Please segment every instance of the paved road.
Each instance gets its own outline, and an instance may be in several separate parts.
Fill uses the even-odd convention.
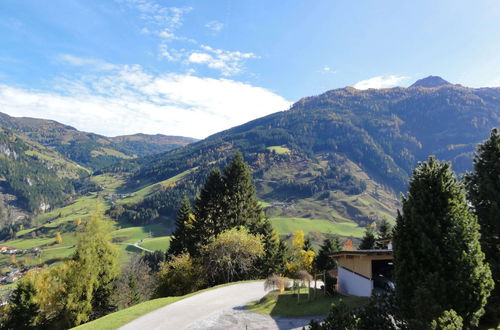
[[[225,310],[240,309],[249,302],[259,299],[266,294],[262,281],[238,284],[212,290],[192,296],[161,308],[143,316],[127,324],[119,329],[128,330],[145,329],[149,330],[164,329],[186,329],[212,316]]]

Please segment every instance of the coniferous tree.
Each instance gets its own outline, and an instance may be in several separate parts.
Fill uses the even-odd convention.
[[[6,327],[8,329],[36,329],[35,320],[39,310],[39,306],[36,300],[36,289],[33,282],[29,279],[24,279],[19,281],[10,298],[10,312]]]
[[[384,218],[380,223],[378,227],[377,239],[381,240],[391,240],[392,238],[392,234],[393,228],[389,222]],[[380,249],[386,249],[387,247],[387,243],[385,242],[376,242],[375,247],[375,248]]]
[[[211,236],[218,234],[224,230],[226,221],[223,200],[226,193],[224,178],[218,168],[214,168],[209,174],[202,188],[198,197],[195,202],[195,210],[196,228],[194,229],[196,232],[195,242],[199,244],[206,244]]]
[[[266,277],[272,274],[283,274],[285,270],[287,259],[287,255],[288,249],[286,245],[279,237],[275,231],[272,227],[269,221],[266,220],[263,225],[261,231],[261,235],[264,246],[264,255],[260,261],[259,266],[262,276]]]
[[[230,228],[237,226],[245,226],[249,228],[251,232],[258,232],[264,219],[264,214],[262,209],[256,196],[256,191],[249,166],[244,160],[241,152],[236,152],[230,164],[225,168],[224,173],[225,191],[223,208],[225,213],[225,220]]]
[[[373,229],[370,227],[366,227],[365,232],[365,234],[359,246],[359,249],[364,250],[374,249],[375,247],[376,240],[375,239],[375,235]]]
[[[486,307],[487,312],[486,316],[492,321],[500,322],[500,134],[497,129],[493,129],[488,140],[478,146],[477,152],[474,158],[474,172],[468,175],[466,179],[469,194],[469,198],[472,203],[481,228],[481,245],[491,269],[495,285]]]
[[[336,268],[336,261],[331,257],[331,253],[339,251],[342,249],[342,245],[337,236],[333,239],[326,237],[321,246],[317,256],[314,262],[316,269],[320,271],[330,270]]]
[[[396,295],[404,317],[413,328],[428,328],[433,319],[438,318],[445,310],[454,309],[463,319],[466,326],[477,324],[484,311],[484,306],[492,288],[491,274],[488,265],[484,263],[484,256],[479,243],[479,228],[476,217],[469,209],[462,186],[457,181],[448,163],[441,163],[431,157],[428,162],[420,163],[410,181],[408,195],[402,199],[402,213],[398,213],[397,221],[393,240],[394,244]]]
[[[190,203],[187,198],[183,198],[176,219],[176,224],[170,244],[168,252],[169,255],[179,255],[185,252],[193,253],[195,247],[194,234],[196,229],[195,226],[195,218],[192,212]]]
[[[392,237],[392,231],[393,229],[390,223],[384,217],[380,223],[378,227],[378,239],[391,239]]]

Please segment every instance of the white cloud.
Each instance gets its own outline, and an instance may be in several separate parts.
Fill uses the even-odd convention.
[[[0,85],[0,111],[13,116],[25,116],[57,120],[83,130],[110,136],[141,132],[152,134],[160,133],[174,135],[190,136],[200,138],[274,112],[287,109],[291,103],[282,97],[266,89],[228,79],[217,79],[200,77],[188,74],[169,74],[154,76],[145,72],[139,65],[122,67],[112,72],[92,77],[88,76],[73,80],[59,80],[54,91],[49,92],[25,89],[6,85]]]
[[[209,68],[218,70],[225,76],[233,75],[243,71],[245,60],[259,58],[255,54],[236,51],[227,51],[219,49],[215,49],[209,46],[203,45],[200,51],[195,51],[191,53],[187,59],[187,63],[206,64]]]
[[[102,70],[104,71],[109,70],[113,70],[119,68],[115,65],[102,60],[91,58],[84,58],[75,56],[68,54],[62,54],[57,57],[64,62],[73,66],[83,66],[97,70]]]
[[[378,76],[370,78],[366,80],[360,81],[352,87],[362,90],[373,88],[376,89],[384,88],[388,88],[396,86],[408,78],[404,76],[388,75],[390,76]]]
[[[215,20],[213,21],[211,21],[206,24],[205,27],[215,32],[219,32],[223,29],[224,25],[224,24]]]

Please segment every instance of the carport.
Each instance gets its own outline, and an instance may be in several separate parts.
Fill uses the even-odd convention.
[[[332,253],[331,256],[337,260],[338,266],[338,291],[343,294],[359,296],[371,296],[372,292],[375,287],[379,287],[385,290],[387,282],[392,280],[393,258],[393,251],[388,249],[382,250],[364,250],[340,251]]]

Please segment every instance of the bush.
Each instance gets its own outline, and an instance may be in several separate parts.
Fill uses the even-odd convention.
[[[206,282],[204,274],[205,272],[198,262],[194,261],[188,253],[177,256],[173,256],[169,261],[160,263],[160,268],[158,274],[158,283],[157,294],[162,297],[167,296],[181,296],[195,291],[205,286]]]

